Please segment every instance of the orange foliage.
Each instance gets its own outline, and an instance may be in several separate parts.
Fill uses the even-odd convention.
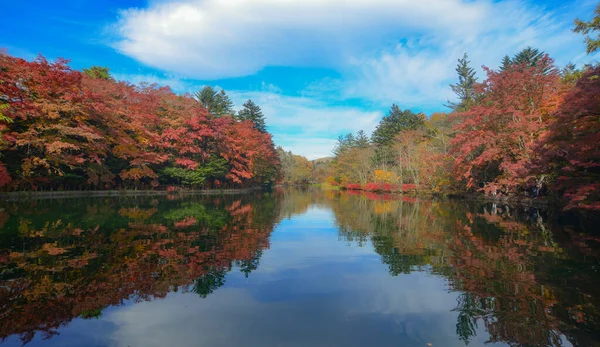
[[[60,59],[52,63],[41,57],[32,62],[2,54],[0,60],[0,93],[3,97],[2,113],[5,117],[0,123],[2,158],[0,165],[0,185],[8,189],[41,187],[59,189],[113,188],[123,186],[157,187],[164,168],[179,167],[192,170],[220,159],[226,160],[223,173],[213,179],[228,186],[256,185],[275,181],[279,163],[269,134],[258,132],[249,121],[239,122],[228,116],[220,118],[212,117],[204,107],[189,95],[176,95],[169,88],[146,84],[136,85],[91,77],[69,67],[66,60]],[[175,183],[169,175],[160,180]]]

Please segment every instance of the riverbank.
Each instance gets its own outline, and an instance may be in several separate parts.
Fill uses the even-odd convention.
[[[401,190],[399,186],[382,184],[376,185],[371,183],[371,186],[367,185],[363,186],[359,185],[348,185],[343,187],[327,185],[321,187],[324,189],[330,189],[342,191],[350,191],[381,194],[390,194],[402,196],[430,198],[431,197],[476,202],[493,203],[518,206],[523,207],[532,207],[545,209],[550,208],[560,209],[561,207],[557,201],[545,196],[533,198],[522,196],[490,196],[479,193],[433,192],[429,190],[419,190],[413,185],[404,185]]]
[[[256,191],[260,191],[264,189],[263,187],[255,187],[240,189],[180,190],[171,191],[163,190],[131,190],[127,189],[119,190],[107,190],[89,191],[85,190],[69,191],[31,191],[9,192],[0,193],[0,201],[35,200],[44,199],[67,198],[96,197],[122,197],[145,196],[186,195],[231,195],[244,194]],[[478,194],[437,193],[421,191],[373,191],[361,189],[352,189],[342,188],[335,186],[328,186],[320,185],[320,188],[325,190],[350,191],[379,194],[383,195],[390,194],[401,196],[428,198],[438,198],[476,202],[494,203],[526,207],[544,208],[560,208],[555,202],[544,197],[536,198],[499,196],[495,197]]]
[[[153,196],[176,195],[230,195],[245,194],[250,192],[263,190],[263,187],[252,187],[254,188],[234,189],[225,189],[219,190],[215,189],[207,190],[177,190],[173,191],[161,190],[108,190],[88,191],[84,190],[72,191],[30,191],[8,192],[0,193],[0,200],[5,201],[11,201],[27,199],[40,199],[63,198],[90,197],[117,197],[140,196]]]
[[[449,194],[444,196],[450,199],[479,202],[494,203],[526,207],[545,208],[554,208],[561,209],[557,202],[547,197],[530,198],[528,197],[504,196],[489,196],[481,194]]]

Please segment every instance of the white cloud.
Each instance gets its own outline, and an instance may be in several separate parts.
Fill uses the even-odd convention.
[[[346,71],[343,95],[387,103],[395,102],[406,107],[440,108],[443,103],[454,98],[448,85],[456,80],[456,60],[466,52],[478,73],[480,80],[485,78],[481,65],[497,68],[504,55],[513,55],[527,46],[535,47],[550,54],[559,66],[570,62],[581,63],[591,60],[580,53],[585,51],[581,37],[571,32],[572,22],[582,8],[590,5],[566,3],[563,8],[558,8],[551,11],[539,5],[532,5],[524,1],[512,0],[490,4],[482,15],[484,20],[482,25],[473,27],[469,33],[458,35],[454,32],[432,32],[400,43],[392,50],[383,50],[375,56],[360,56],[352,59],[350,68]]]
[[[281,145],[285,149],[304,156],[311,160],[330,156],[335,145],[337,136],[348,133],[354,133],[359,130],[363,130],[368,133],[372,132],[383,115],[380,111],[364,111],[357,107],[345,106],[330,106],[323,102],[312,98],[288,96],[281,94],[276,87],[268,86],[264,90],[247,92],[239,91],[228,92],[238,109],[246,100],[251,99],[260,106],[265,116],[269,131],[275,135],[274,139],[277,145]]]
[[[421,345],[426,340],[434,345],[455,346],[464,345],[455,334],[456,312],[451,311],[455,308],[457,294],[445,291],[445,279],[421,273],[393,277],[388,274],[378,256],[369,248],[348,247],[333,234],[323,237],[313,232],[304,232],[300,240],[276,243],[261,259],[261,265],[248,280],[239,281],[240,274],[229,273],[225,286],[217,290],[205,299],[199,299],[193,294],[172,293],[164,299],[120,307],[102,317],[114,330],[105,333],[101,341],[117,346],[188,346],[192,345],[211,346],[234,346],[243,341],[244,346],[330,346],[334,340],[336,345],[361,346],[374,344]],[[483,329],[478,329],[478,335],[473,342],[477,345],[482,344],[488,336]],[[311,247],[323,242],[330,248],[320,247],[320,252],[313,252]],[[299,222],[298,231],[312,226],[310,219],[308,223]],[[271,252],[281,253],[276,256],[268,257]],[[295,216],[297,222],[302,216]],[[298,244],[311,246],[303,248]]]
[[[441,0],[318,0],[296,1],[268,0],[189,0],[171,1],[152,1],[147,9],[124,9],[116,26],[118,36],[115,45],[120,51],[148,65],[188,77],[208,79],[249,75],[269,66],[332,67],[342,72],[344,78],[333,87],[341,98],[361,98],[384,104],[395,102],[410,106],[438,107],[453,96],[448,86],[454,79],[455,62],[464,52],[468,52],[475,67],[483,65],[496,66],[504,55],[512,54],[529,45],[548,51],[560,63],[585,61],[582,39],[570,31],[573,19],[594,6],[592,2],[568,2],[550,11],[543,4],[534,5],[524,0],[491,1]],[[317,84],[318,89],[307,92],[308,97],[320,91],[326,95],[331,92],[331,86],[323,88]]]
[[[412,48],[405,45],[398,45],[394,52],[384,53],[377,58],[355,59],[345,87],[344,93],[346,97],[364,98],[386,104],[397,103],[403,106],[422,106],[428,103],[434,103],[440,106],[440,100],[445,101],[453,95],[446,81],[450,81],[454,76],[455,59],[449,59],[451,55],[447,52],[441,54],[432,50],[415,52]]]
[[[339,66],[347,55],[380,48],[379,45],[398,38],[398,33],[451,32],[461,36],[482,24],[491,5],[490,1],[434,0],[316,0],[294,1],[270,0],[182,0],[170,2],[162,1],[151,3],[148,9],[129,9],[121,12],[121,18],[115,27],[119,36],[115,45],[120,51],[148,65],[192,77],[206,79],[247,75],[252,74],[267,66]]]
[[[442,109],[445,102],[454,98],[448,84],[455,82],[455,61],[467,52],[482,81],[484,77],[481,65],[496,67],[504,55],[512,55],[527,46],[533,46],[549,53],[561,66],[568,62],[583,63],[600,56],[586,57],[582,38],[570,31],[573,19],[591,13],[595,0],[565,1],[548,10],[546,3],[521,0],[496,1],[492,0],[313,0],[299,1],[277,0],[152,0],[146,9],[128,9],[121,12],[121,17],[115,28],[117,35],[114,45],[121,52],[143,63],[171,74],[204,80],[251,75],[266,67],[277,66],[333,68],[340,75],[318,81],[306,81],[306,90],[283,90],[267,85],[260,91],[228,91],[238,106],[249,97],[262,107],[277,144],[312,159],[330,155],[338,135],[359,130],[372,131],[383,114],[343,102],[354,99],[381,109],[395,102],[403,108],[429,112]],[[181,81],[167,77],[165,81],[176,89],[187,88]],[[300,96],[289,96],[290,91]]]

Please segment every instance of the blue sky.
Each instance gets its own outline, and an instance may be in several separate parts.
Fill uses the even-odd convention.
[[[446,111],[443,104],[453,96],[448,85],[454,81],[456,60],[466,51],[482,77],[481,65],[496,67],[504,55],[512,55],[528,45],[547,51],[559,66],[571,62],[580,64],[599,59],[598,55],[586,56],[582,38],[570,31],[574,18],[589,19],[598,0],[503,1],[479,0],[112,0],[64,0],[60,2],[26,0],[3,4],[4,19],[0,25],[0,45],[14,55],[30,59],[40,53],[50,59],[61,57],[71,59],[73,68],[79,69],[93,65],[109,66],[115,78],[137,82],[144,81],[167,84],[180,93],[195,91],[208,84],[226,89],[238,107],[250,97],[262,107],[276,144],[312,159],[329,155],[338,135],[361,130],[371,132],[392,103],[429,114],[435,111]]]

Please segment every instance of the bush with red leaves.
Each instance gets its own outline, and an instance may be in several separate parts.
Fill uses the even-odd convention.
[[[372,183],[368,183],[364,186],[364,190],[368,191],[377,192],[394,192],[398,191],[398,186],[392,184],[386,183],[380,183],[370,182]]]

